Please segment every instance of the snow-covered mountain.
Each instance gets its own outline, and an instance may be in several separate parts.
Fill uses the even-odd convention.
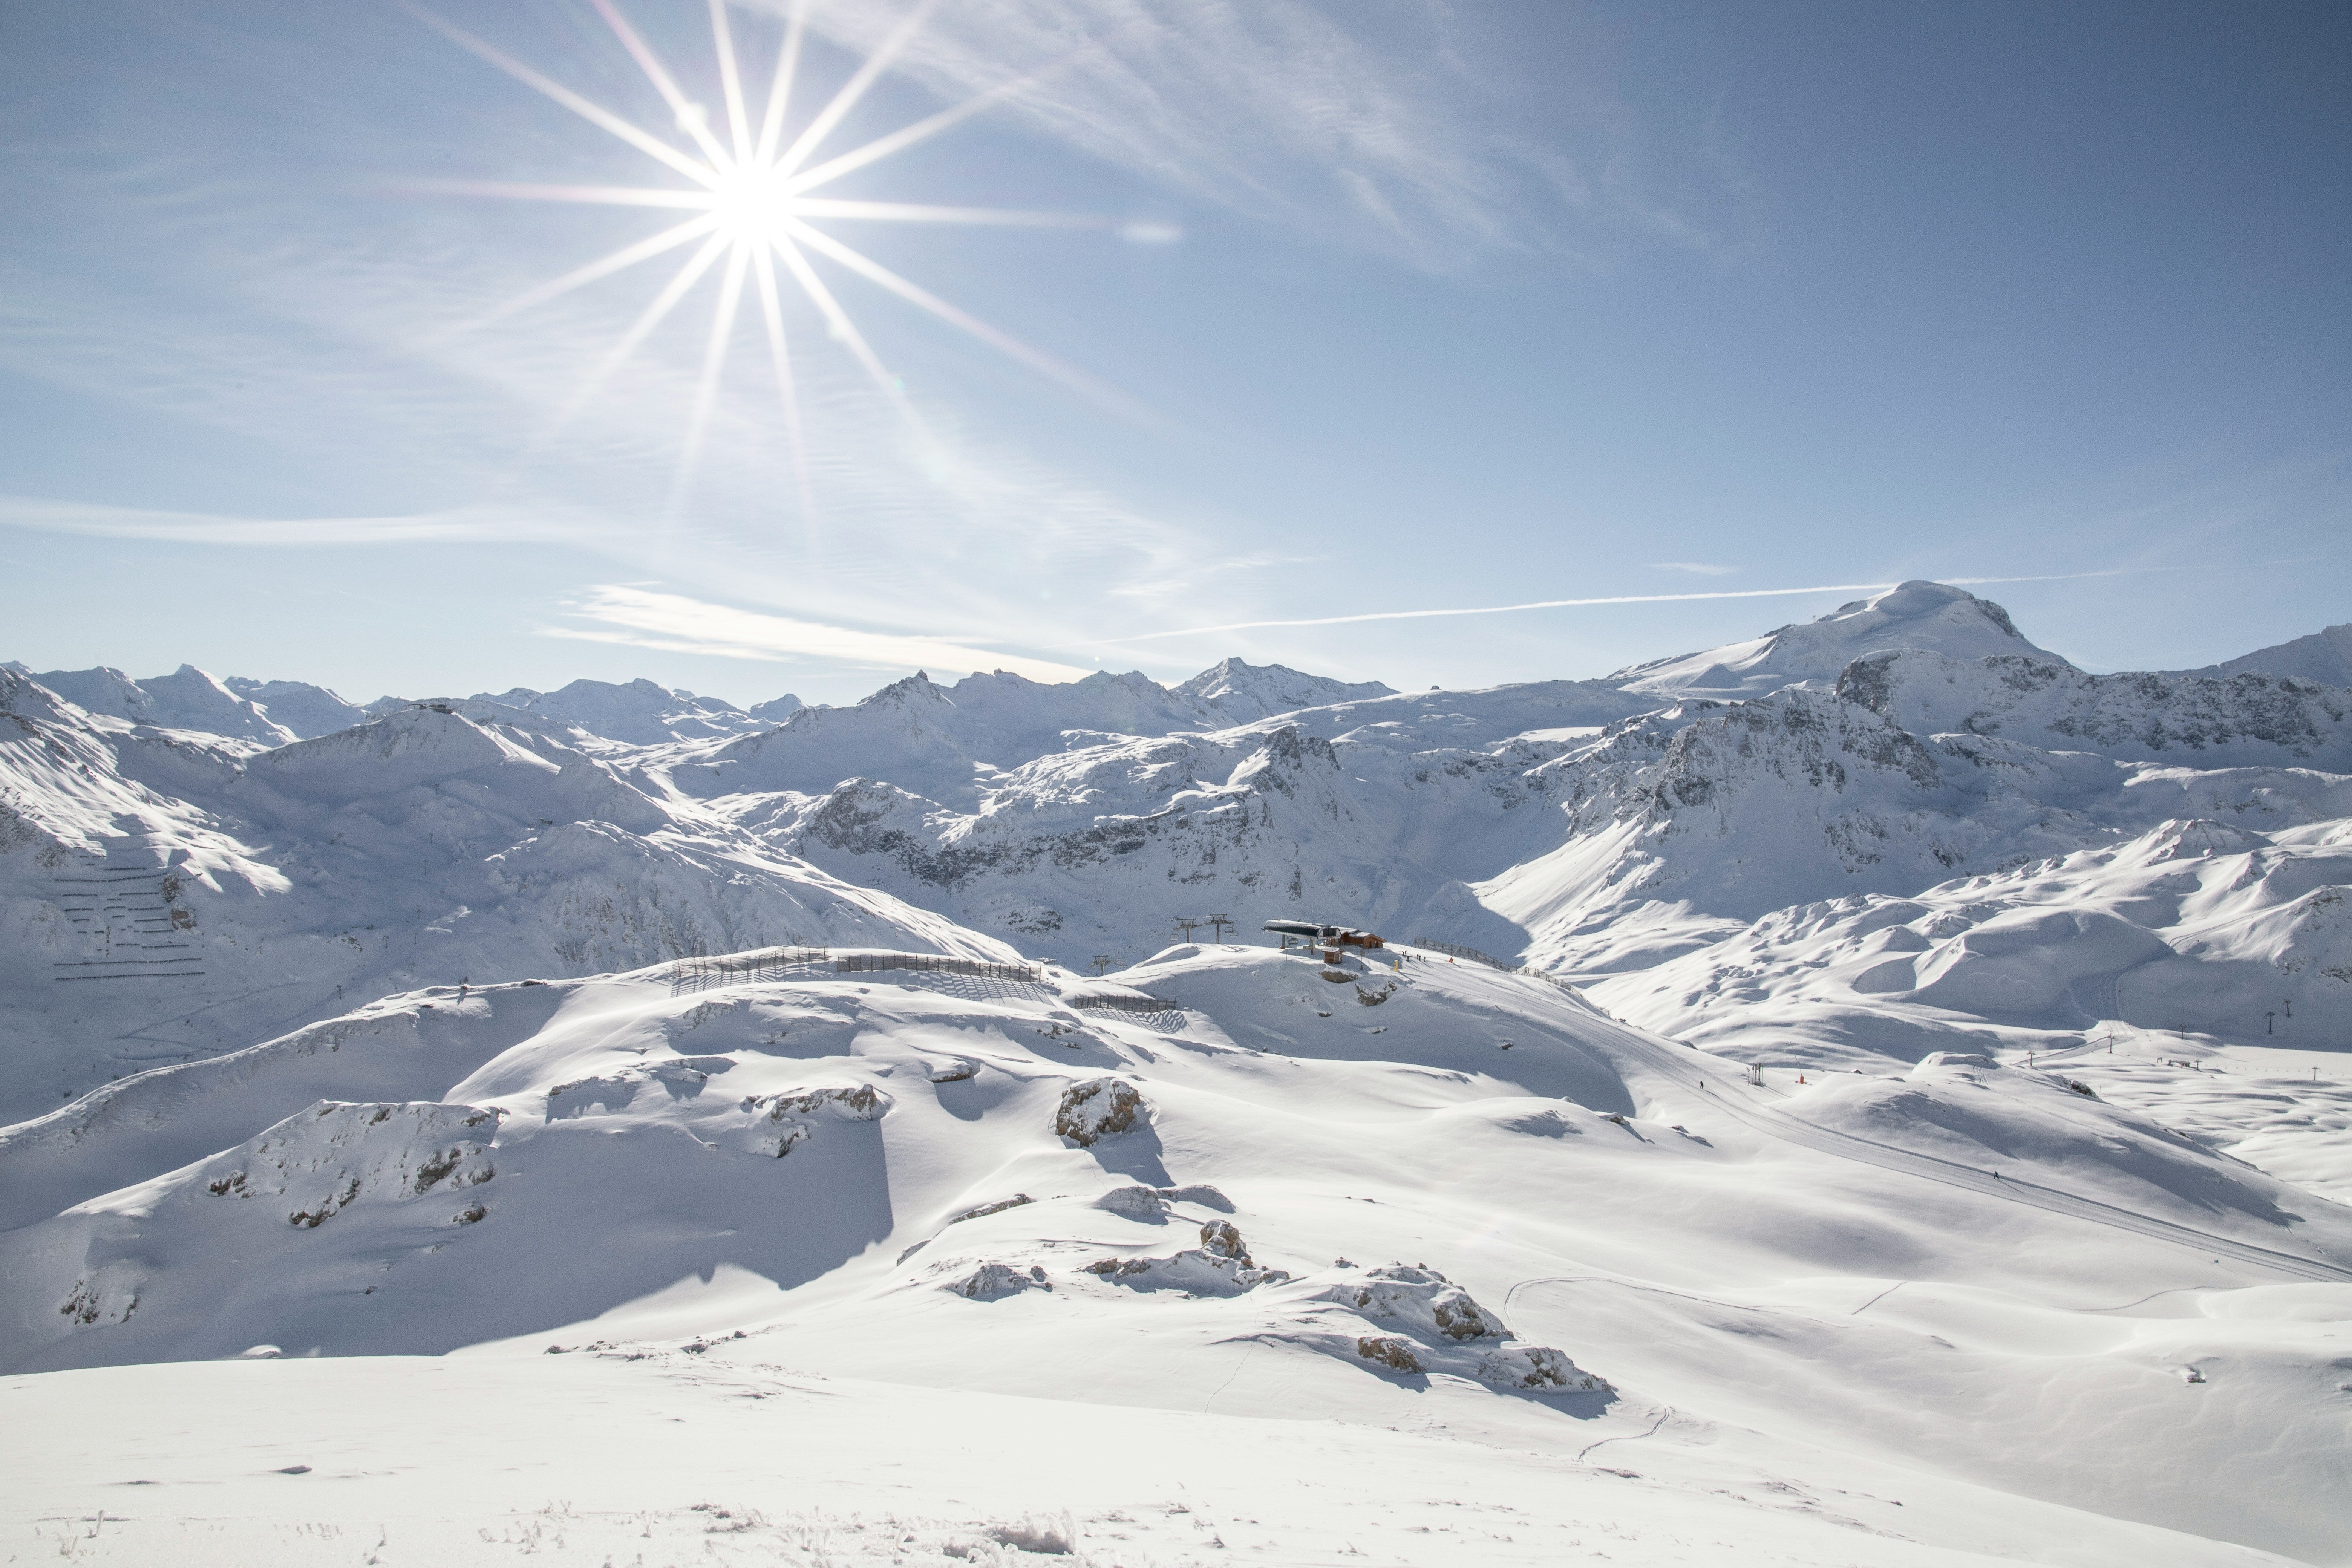
[[[0,1113],[18,1115],[152,1063],[204,1057],[422,982],[627,969],[663,956],[788,942],[890,942],[926,951],[1007,957],[1002,945],[777,854],[748,832],[681,803],[647,795],[547,723],[510,710],[478,721],[436,707],[414,707],[322,738],[261,752],[183,731],[103,723],[12,670],[0,677],[0,1026],[10,1043]]]
[[[306,682],[229,677],[220,682],[226,689],[260,707],[271,721],[289,730],[297,739],[312,739],[365,721],[369,715],[364,708],[348,701],[331,689]],[[206,729],[207,725],[192,723],[191,728]]]
[[[500,694],[477,693],[475,700],[493,702],[527,711],[598,738],[635,745],[656,745],[669,742],[733,736],[762,729],[804,706],[789,693],[750,712],[725,702],[639,679],[623,685],[581,679],[550,693],[518,688]]]
[[[1967,660],[2001,655],[2028,655],[2064,663],[2024,639],[2001,607],[1948,584],[1915,581],[1843,606],[1812,622],[1786,626],[1752,640],[1626,668],[1607,678],[1626,689],[1664,697],[1750,698],[1792,685],[1830,683],[1854,659],[1882,651],[1916,649]]]
[[[522,1528],[460,1480],[430,1422],[397,1437],[431,1479],[392,1509],[375,1448],[305,1531],[394,1513],[455,1562],[526,1542],[600,1561],[661,1534],[856,1562],[1005,1560],[1034,1549],[1103,1564],[1259,1550],[1278,1561],[1553,1562],[1610,1526],[1611,1552],[1669,1563],[1697,1525],[1798,1563],[2343,1561],[2340,1325],[2351,1314],[2352,689],[2243,659],[2210,673],[2090,675],[2024,640],[2001,607],[1943,584],[1907,584],[1799,627],[1597,679],[1406,693],[1229,661],[1172,688],[1130,672],[1047,687],[1010,674],[897,681],[850,708],[731,707],[645,681],[379,705],[329,733],[341,699],[299,683],[0,671],[0,1347],[21,1409],[61,1412],[47,1496],[112,1519],[81,1474],[170,1426],[132,1390],[273,1413],[269,1431],[334,1432],[353,1399],[442,1408],[396,1359],[464,1351],[467,1384],[628,1445],[593,1509]],[[1060,1468],[1068,1514],[1015,1514],[928,1483],[920,1505],[888,1491],[893,1465],[961,1475],[1009,1430],[1045,1454],[1062,1426],[1093,1435]],[[1393,945],[1326,961],[1255,936],[1275,915],[1379,929]],[[314,1464],[247,1436],[218,1495],[274,1508],[250,1480]],[[1291,1422],[1286,1454],[1204,1489],[1248,1427]],[[773,1491],[784,1426],[829,1435],[796,1461],[826,1497]],[[74,1553],[198,1561],[142,1525]],[[1239,941],[1171,946],[1177,918],[1231,913]],[[1185,1453],[1186,1487],[1100,1458]],[[730,1435],[688,1460],[674,1429],[686,1410]],[[127,1369],[278,1352],[307,1365]],[[1351,1486],[1349,1511],[1316,1513],[1298,1499]],[[488,1414],[498,1444],[548,1443]],[[708,1500],[718,1476],[761,1509]]]
[[[1866,893],[1908,896],[1963,873],[2004,871],[2050,855],[2121,843],[2171,817],[2221,816],[2270,826],[2296,826],[2345,815],[2344,776],[2352,766],[2352,693],[2245,675],[2228,682],[2083,675],[2030,660],[1954,661],[1927,653],[1857,660],[1833,692],[1793,689],[1739,705],[1685,707],[1634,721],[1542,773],[1571,822],[1556,851],[1496,877],[1484,901],[1528,931],[1529,953],[1554,967],[1587,974],[1646,967],[1685,942],[1709,941],[1776,909]]]
[[[2227,676],[2251,672],[2294,677],[2332,686],[2352,687],[2352,622],[2327,626],[2321,631],[2201,668],[2177,673],[2210,676]]]
[[[173,674],[135,681],[118,669],[104,666],[84,671],[52,671],[37,675],[13,660],[5,669],[34,680],[90,713],[125,721],[132,724],[183,730],[276,745],[300,738],[291,726],[271,720],[263,708],[206,672],[184,663]]]
[[[778,729],[743,738],[679,764],[671,773],[678,788],[704,797],[780,792],[818,794],[853,778],[887,779],[943,802],[968,804],[976,800],[980,779],[1087,739],[1210,729],[1224,722],[1218,711],[1198,700],[1177,695],[1139,674],[1098,673],[1072,683],[1050,686],[999,670],[941,687],[921,672],[884,688],[851,708],[801,709]]]
[[[1072,736],[1066,748],[1009,768],[977,771],[893,698],[892,741],[935,747],[928,757],[835,753],[805,772],[732,784],[724,808],[792,854],[1066,962],[1150,945],[1177,916],[1224,911],[1328,917],[1444,939],[1588,975],[1642,968],[1790,905],[1869,893],[1907,897],[1954,877],[2127,840],[2169,817],[2207,815],[2250,796],[2282,824],[2342,816],[2335,783],[2352,767],[2346,694],[2290,680],[2088,677],[2062,663],[2011,655],[1970,662],[1917,651],[1860,659],[1835,689],[1792,689],[1744,703],[1688,702],[1623,719],[1624,695],[1573,685],[1383,698],[1223,731],[1147,739]],[[737,745],[782,749],[791,730]],[[681,766],[680,787],[709,787]]]
[[[1774,910],[1717,942],[1595,987],[1593,994],[1627,1018],[1725,1050],[1733,1037],[1755,1041],[1747,1055],[1845,1068],[1891,1056],[1914,1060],[1935,1049],[1980,1048],[1989,1038],[2020,1050],[2073,1049],[2108,1021],[2201,1035],[2253,1037],[2323,1049],[2341,1042],[2346,1020],[2341,976],[2352,969],[2352,913],[2340,891],[2352,879],[2352,833],[2341,818],[2312,822],[2274,795],[2259,817],[2271,831],[2210,817],[2174,816],[2122,843],[2037,859],[2005,872],[1942,880],[1908,897],[1855,895]],[[2352,788],[2338,782],[2323,809],[2352,811]]]
[[[1254,667],[1237,658],[1229,658],[1171,689],[1177,695],[1200,701],[1233,723],[1244,723],[1288,712],[1391,695],[1394,689],[1378,681],[1349,683],[1307,674],[1278,665]]]
[[[744,710],[751,718],[776,723],[782,723],[808,706],[796,696],[789,693],[780,697],[752,704]]]
[[[1392,698],[1193,735],[1073,738],[1067,748],[985,775],[962,801],[885,781],[910,773],[876,770],[823,793],[739,797],[726,805],[793,853],[1066,961],[1149,946],[1177,915],[1249,910],[1248,919],[1325,910],[1349,923],[1402,929],[1434,923],[1455,939],[1514,947],[1524,936],[1485,912],[1465,880],[1495,874],[1549,845],[1557,826],[1527,783],[1532,770],[1593,732],[1591,693],[1575,688]]]
[[[614,886],[631,909],[694,911],[690,919],[622,917],[618,946],[546,937],[521,950],[545,976],[836,928],[801,912],[722,917],[689,892],[705,862],[669,860],[682,841],[881,900],[898,921],[931,910],[921,948],[943,951],[952,929],[1066,963],[1151,951],[1188,915],[1322,917],[1463,944],[1588,980],[1688,965],[1772,912],[1844,899],[1910,900],[2053,857],[2110,854],[2173,820],[2221,819],[2268,842],[2345,818],[2341,782],[2352,770],[2352,697],[2292,677],[2090,676],[2026,643],[2000,606],[1939,584],[1908,584],[1796,628],[1601,680],[1402,694],[1229,660],[1172,689],[1129,672],[1050,687],[999,671],[942,686],[917,674],[847,708],[798,709],[781,725],[647,681],[401,705],[342,739],[260,751],[265,711],[194,670],[159,684],[184,696],[170,717],[214,715],[226,737],[161,729],[159,699],[106,671],[75,678],[121,711],[68,721],[152,807],[296,862],[351,854],[352,830],[289,806],[341,747],[333,808],[368,816],[367,843],[392,866],[410,855],[429,888],[362,900],[374,925],[408,933],[407,967],[325,965],[315,982],[270,988],[290,1010],[165,1028],[173,1050],[208,1048],[369,989],[496,972],[503,959],[450,942],[449,908],[482,932],[496,900],[454,868],[544,855],[563,834],[598,836],[634,867]],[[478,787],[503,827],[471,836],[429,819]],[[2287,987],[2316,1021],[2342,984],[2321,962]],[[335,940],[280,903],[282,947]],[[420,727],[436,731],[415,778],[389,760]],[[1759,689],[1730,701],[1642,688]]]

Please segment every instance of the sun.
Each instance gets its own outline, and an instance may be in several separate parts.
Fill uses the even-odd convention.
[[[801,217],[798,201],[773,171],[755,169],[730,170],[711,192],[711,211],[720,219],[718,232],[726,236],[731,243],[754,248],[790,242],[790,226]]]
[[[920,0],[825,103],[795,127],[795,89],[807,37],[808,0],[793,9],[756,109],[743,79],[727,0],[706,0],[723,103],[719,116],[690,98],[614,0],[587,0],[672,110],[672,136],[611,111],[439,16],[412,4],[402,7],[448,39],[661,164],[671,184],[614,186],[476,181],[417,181],[411,187],[464,195],[663,209],[682,216],[638,240],[533,288],[467,324],[484,326],[657,259],[684,254],[634,321],[571,396],[558,422],[585,407],[663,321],[715,277],[715,302],[673,493],[680,500],[690,484],[748,293],[755,298],[804,516],[814,511],[793,346],[783,302],[789,287],[816,309],[827,333],[919,430],[920,416],[814,265],[817,259],[871,283],[1042,373],[1108,404],[1125,401],[1097,381],[974,317],[866,256],[829,231],[832,224],[866,222],[1072,227],[1108,227],[1104,218],[1009,209],[844,199],[823,195],[829,184],[931,137],[1041,79],[1045,71],[1020,78],[844,152],[819,157],[845,118],[889,68],[936,2]]]

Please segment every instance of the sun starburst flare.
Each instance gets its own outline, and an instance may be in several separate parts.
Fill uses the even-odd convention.
[[[740,68],[726,0],[707,0],[725,123],[715,131],[709,109],[691,99],[614,0],[588,0],[666,103],[687,148],[573,91],[454,23],[411,3],[401,6],[444,37],[686,179],[686,185],[604,185],[420,179],[407,188],[452,195],[667,210],[686,215],[674,224],[527,290],[465,324],[478,329],[683,249],[688,254],[562,407],[559,427],[592,402],[654,331],[715,273],[716,294],[673,489],[674,510],[691,486],[747,293],[755,294],[803,517],[814,512],[810,469],[780,270],[816,310],[828,332],[919,432],[924,426],[902,387],[811,261],[815,255],[1097,401],[1133,412],[1126,398],[1091,377],[968,313],[815,226],[819,221],[1085,228],[1114,226],[1103,217],[975,206],[847,199],[819,194],[833,182],[923,142],[1040,80],[1041,71],[1005,83],[821,162],[812,161],[920,27],[937,0],[920,0],[814,116],[785,140],[808,33],[806,0],[793,8],[755,120]]]

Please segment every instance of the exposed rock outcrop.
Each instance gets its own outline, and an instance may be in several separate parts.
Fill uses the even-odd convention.
[[[1087,1266],[1086,1273],[1139,1289],[1175,1289],[1203,1295],[1235,1295],[1265,1285],[1280,1284],[1291,1278],[1286,1271],[1261,1267],[1253,1259],[1238,1229],[1228,1221],[1215,1220],[1202,1226],[1200,1247],[1160,1258],[1103,1258]]]
[[[1545,1393],[1609,1393],[1607,1382],[1581,1369],[1559,1350],[1512,1339],[1505,1323],[1438,1270],[1399,1264],[1373,1269],[1316,1292],[1311,1300],[1336,1305],[1376,1331],[1342,1332],[1309,1342],[1391,1373],[1408,1374],[1444,1373],[1473,1378],[1504,1388]]]
[[[1106,1078],[1075,1085],[1063,1093],[1056,1110],[1054,1126],[1055,1132],[1080,1148],[1091,1147],[1100,1141],[1130,1131],[1139,1124],[1148,1125],[1149,1112],[1142,1094],[1123,1079]]]

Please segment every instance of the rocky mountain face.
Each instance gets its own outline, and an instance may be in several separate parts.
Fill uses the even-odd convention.
[[[2088,676],[2060,661],[2011,655],[1966,662],[1924,652],[1888,652],[1857,659],[1837,679],[1837,694],[1916,732],[2010,736],[2052,750],[2081,749],[2119,758],[2198,766],[2224,762],[2295,763],[2342,766],[2352,705],[2344,689],[2296,678],[2247,671],[2225,678],[2144,674]]]

